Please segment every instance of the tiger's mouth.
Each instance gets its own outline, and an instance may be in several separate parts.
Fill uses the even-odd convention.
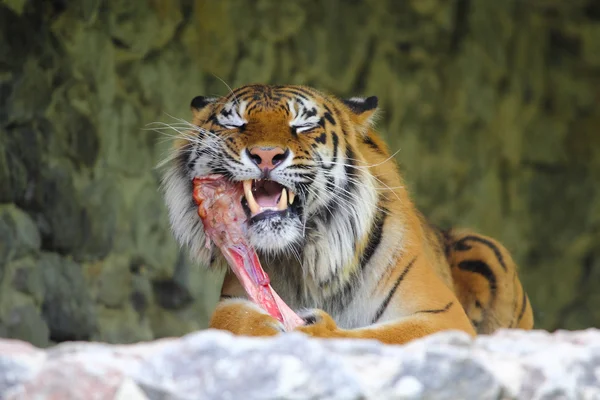
[[[294,214],[298,214],[298,202],[296,194],[290,189],[274,181],[266,179],[255,179],[243,181],[243,187],[244,195],[242,199],[242,205],[246,212],[249,218],[249,222],[252,223],[264,219],[275,217],[290,217]]]

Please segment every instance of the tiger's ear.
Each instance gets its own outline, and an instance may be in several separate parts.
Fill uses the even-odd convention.
[[[195,117],[208,105],[216,102],[217,98],[213,97],[197,96],[192,99],[192,100],[190,104],[191,109],[194,116]]]
[[[365,133],[372,125],[378,109],[378,99],[375,95],[367,98],[355,97],[342,100],[351,112],[352,119]]]

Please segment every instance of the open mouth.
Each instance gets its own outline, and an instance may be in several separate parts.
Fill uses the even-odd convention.
[[[277,215],[284,216],[288,214],[296,199],[296,195],[293,191],[274,181],[266,179],[250,180],[243,181],[244,197],[241,204],[247,208],[252,221]]]

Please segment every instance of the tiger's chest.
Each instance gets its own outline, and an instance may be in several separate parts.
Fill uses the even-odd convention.
[[[270,277],[272,287],[291,308],[297,312],[307,309],[321,309],[329,314],[341,328],[350,329],[363,327],[372,324],[377,309],[381,300],[376,296],[372,296],[372,290],[370,282],[364,281],[360,284],[331,291],[323,289],[308,276],[304,274],[298,262],[286,261],[277,263],[271,262],[263,266]]]

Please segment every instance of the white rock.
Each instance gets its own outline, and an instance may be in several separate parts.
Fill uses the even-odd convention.
[[[401,346],[387,346],[375,341],[316,340],[295,332],[266,339],[238,337],[219,331],[203,331],[177,339],[166,339],[134,345],[110,345],[94,343],[69,343],[44,351],[18,341],[0,340],[0,399],[36,398],[87,399],[224,399],[568,399],[600,399],[600,330],[591,329],[577,332],[556,332],[504,330],[490,336],[481,336],[474,340],[460,332],[444,332]]]

